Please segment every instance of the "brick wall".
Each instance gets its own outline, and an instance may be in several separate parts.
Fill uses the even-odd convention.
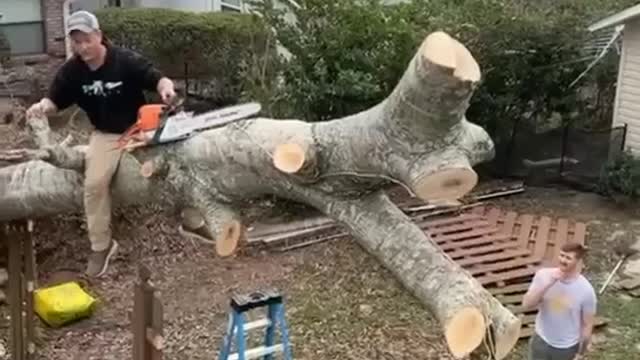
[[[42,0],[43,6],[43,12],[45,20],[46,42],[47,54],[54,57],[65,56],[64,30],[63,9],[63,4],[64,0]]]

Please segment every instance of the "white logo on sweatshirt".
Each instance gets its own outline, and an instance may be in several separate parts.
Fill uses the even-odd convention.
[[[113,94],[117,94],[120,92],[119,89],[123,83],[122,81],[116,82],[105,82],[104,84],[102,80],[96,80],[90,85],[83,85],[82,88],[84,94],[94,96],[101,96],[105,97]]]

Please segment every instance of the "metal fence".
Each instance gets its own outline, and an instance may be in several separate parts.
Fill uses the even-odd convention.
[[[496,144],[496,156],[493,162],[489,165],[490,171],[493,175],[523,179],[532,184],[540,184],[554,182],[569,182],[584,185],[588,187],[597,183],[605,166],[623,152],[627,129],[626,125],[600,130],[585,130],[566,125],[555,129],[541,133],[525,128],[514,128],[510,136],[505,142]]]

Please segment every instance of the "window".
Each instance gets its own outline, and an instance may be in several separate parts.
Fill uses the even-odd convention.
[[[11,49],[11,55],[41,54],[45,52],[45,35],[41,4],[41,0],[1,0],[2,4],[0,8],[0,30],[6,39]]]
[[[225,12],[242,12],[243,5],[242,0],[214,0],[214,7],[217,10]]]

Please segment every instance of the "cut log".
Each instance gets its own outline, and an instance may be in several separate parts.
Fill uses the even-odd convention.
[[[183,221],[183,229],[195,227],[204,239],[216,244],[216,251],[221,255],[233,254],[245,235],[239,210],[251,205],[250,201],[263,196],[276,196],[312,206],[346,227],[363,248],[388,268],[440,321],[450,352],[459,359],[479,348],[488,333],[498,360],[504,358],[514,346],[519,336],[520,321],[445,253],[381,191],[390,183],[398,184],[425,201],[454,202],[471,190],[478,180],[472,166],[494,158],[493,142],[482,128],[468,121],[465,116],[469,101],[480,78],[479,66],[464,46],[442,31],[427,36],[391,94],[379,104],[367,110],[339,119],[315,123],[292,119],[248,119],[204,132],[180,142],[138,149],[124,154],[112,185],[114,207],[153,202],[178,209],[190,208],[198,220]],[[38,128],[39,152],[25,151],[23,159],[29,161],[0,169],[0,221],[24,218],[37,218],[82,210],[84,148],[51,143],[46,128]]]
[[[302,145],[297,143],[287,143],[276,146],[274,157],[274,166],[278,169],[286,173],[292,174],[299,173],[305,174],[312,168],[315,166],[315,153],[309,144]]]

